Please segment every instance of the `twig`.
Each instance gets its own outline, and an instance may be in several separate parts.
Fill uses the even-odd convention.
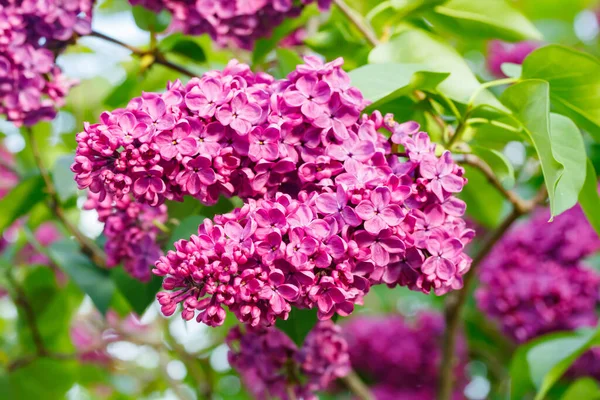
[[[189,70],[179,65],[173,63],[169,61],[160,53],[155,50],[144,50],[134,46],[127,44],[116,39],[108,36],[102,33],[96,31],[92,31],[89,36],[96,37],[120,46],[125,48],[132,52],[135,56],[141,57],[146,55],[150,55],[155,56],[154,63],[162,65],[189,77],[193,77],[197,75]]]
[[[532,211],[536,206],[544,201],[547,193],[543,186],[533,200],[527,201],[521,200],[523,208],[514,207],[512,212],[501,224],[497,229],[492,232],[484,241],[479,251],[473,260],[469,272],[465,275],[462,289],[448,295],[445,305],[445,331],[444,335],[442,361],[440,369],[440,377],[438,395],[438,400],[448,400],[452,398],[454,382],[454,376],[453,372],[455,364],[455,346],[460,324],[462,311],[465,305],[478,266],[490,252],[498,241],[506,232],[518,218]]]
[[[464,154],[464,158],[461,163],[469,165],[474,167],[481,171],[485,176],[490,184],[496,188],[513,206],[516,209],[523,214],[527,212],[531,209],[531,201],[524,200],[518,196],[515,192],[506,189],[499,180],[498,180],[490,166],[478,157],[471,154]]]
[[[375,47],[379,44],[379,40],[371,28],[367,26],[363,20],[357,15],[356,11],[351,8],[342,0],[332,0],[340,10],[356,27],[364,36],[371,45]]]
[[[61,205],[59,197],[49,172],[46,168],[42,160],[40,151],[32,129],[27,129],[31,147],[35,162],[45,183],[47,193],[49,197],[48,204],[51,209],[67,230],[75,239],[78,243],[83,253],[87,255],[95,264],[102,267],[106,267],[106,261],[104,253],[92,240],[87,237],[73,224],[67,218]]]
[[[369,389],[355,372],[351,371],[349,374],[342,378],[342,379],[349,389],[355,394],[356,394],[359,399],[364,400],[373,400],[375,399]]]

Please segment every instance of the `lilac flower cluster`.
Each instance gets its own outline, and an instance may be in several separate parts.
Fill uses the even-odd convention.
[[[495,76],[499,78],[505,78],[506,76],[501,68],[502,64],[507,63],[517,64],[520,65],[530,53],[537,49],[541,45],[539,42],[531,41],[526,41],[515,43],[509,43],[498,40],[493,40],[488,43],[487,52],[488,50],[487,61],[488,70]]]
[[[94,209],[98,211],[99,220],[105,223],[104,233],[106,237],[105,250],[107,258],[107,267],[114,267],[122,263],[127,273],[141,281],[149,281],[151,277],[151,266],[163,253],[157,241],[160,229],[156,226],[156,222],[163,224],[167,221],[167,209],[165,205],[154,207],[148,205],[136,203],[127,195],[115,201],[109,195],[100,201],[97,194],[89,193],[87,202],[84,206],[85,209]]]
[[[141,5],[155,12],[167,10],[173,15],[171,30],[181,31],[187,34],[198,35],[207,33],[221,46],[231,45],[245,49],[252,49],[257,39],[270,36],[272,30],[283,22],[285,18],[297,17],[305,5],[316,2],[322,11],[329,9],[332,0],[304,0],[300,1],[283,0],[139,0],[130,0],[131,5]]]
[[[420,312],[412,325],[400,315],[355,317],[343,326],[343,334],[347,341],[352,368],[363,376],[366,381],[373,383],[372,392],[377,400],[399,399],[432,400],[436,398],[436,390],[438,382],[438,372],[441,361],[441,345],[444,329],[444,321],[441,315],[430,312]],[[466,384],[465,367],[467,360],[466,344],[461,336],[457,346],[457,356],[459,361],[454,372],[457,381],[454,398],[458,399],[463,398],[462,392]]]
[[[61,73],[60,69],[55,63],[55,52],[60,51],[74,36],[88,34],[91,30],[91,22],[92,0],[9,0],[0,4],[0,112],[17,125],[32,125],[41,120],[48,120],[54,118],[57,107],[64,105],[64,98],[74,82],[66,79]]]
[[[228,335],[226,341],[231,350],[228,355],[230,364],[238,371],[247,387],[256,399],[279,398],[285,400],[292,398],[317,399],[313,392],[325,389],[338,378],[345,377],[350,371],[350,361],[347,344],[341,333],[341,329],[330,321],[318,322],[305,339],[300,350],[288,336],[277,328],[247,329],[244,333],[240,327],[233,328]],[[294,397],[289,396],[293,393]]]
[[[482,286],[476,294],[480,308],[492,318],[499,320],[504,332],[520,343],[546,333],[595,325],[597,321],[595,310],[599,299],[600,275],[583,264],[582,260],[600,249],[600,240],[578,206],[558,216],[552,223],[547,224],[550,214],[546,209],[538,209],[530,220],[510,231],[495,247],[484,263],[480,275]]]
[[[72,167],[80,188],[89,188],[102,202],[108,194],[116,199],[131,195],[140,203],[156,206],[166,199],[181,200],[184,195],[192,195],[206,205],[215,203],[219,195],[243,197],[247,204],[233,212],[204,222],[196,236],[175,243],[175,249],[157,262],[154,273],[164,277],[165,292],[158,294],[163,313],[170,316],[182,302],[184,320],[195,318],[211,326],[223,324],[226,306],[242,321],[253,325],[271,326],[277,317],[286,319],[292,305],[302,308],[318,307],[320,319],[329,319],[333,314],[348,315],[373,284],[401,285],[428,293],[432,288],[438,294],[460,287],[471,260],[462,250],[474,235],[462,218],[466,205],[453,196],[466,184],[462,169],[454,163],[448,151],[436,157],[435,146],[416,123],[399,124],[377,112],[359,117],[366,103],[341,67],[341,59],[325,64],[309,56],[288,78],[277,82],[267,74],[253,74],[247,66],[233,62],[222,72],[214,71],[193,79],[184,87],[179,81],[169,85],[164,95],[149,93],[132,100],[127,108],[103,113],[100,124],[89,125],[78,136],[77,156]],[[379,130],[388,130],[390,140]],[[392,145],[402,153],[392,154]]]
[[[77,316],[71,324],[70,334],[71,340],[76,349],[78,358],[83,362],[107,365],[112,362],[112,358],[107,351],[107,346],[112,343],[133,338],[137,344],[145,341],[150,343],[160,341],[160,333],[154,326],[141,323],[136,315],[130,314],[124,318],[119,317],[114,311],[109,310],[105,319],[95,310],[91,313]]]

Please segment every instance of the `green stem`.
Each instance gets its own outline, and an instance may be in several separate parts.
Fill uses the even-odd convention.
[[[518,133],[522,131],[522,128],[516,128],[513,126],[497,121],[484,118],[472,118],[468,120],[469,125],[470,124],[488,124],[499,127],[512,132]]]
[[[339,9],[356,27],[363,35],[372,46],[375,47],[379,44],[379,39],[371,28],[363,21],[361,16],[357,12],[351,8],[342,0],[333,0],[334,3]]]
[[[471,110],[477,97],[485,90],[491,87],[499,86],[504,85],[515,83],[520,79],[517,78],[506,78],[504,79],[496,80],[483,83],[478,88],[473,94],[469,100],[467,104],[467,110]]]

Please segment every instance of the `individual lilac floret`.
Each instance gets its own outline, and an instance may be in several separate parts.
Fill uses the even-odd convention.
[[[435,399],[439,376],[438,372],[441,361],[441,353],[444,324],[442,316],[431,312],[420,312],[412,324],[399,315],[355,317],[342,327],[343,334],[347,341],[352,368],[373,384],[372,392],[377,400],[406,399],[431,400]],[[457,353],[458,361],[454,374],[456,381],[455,399],[463,398],[462,391],[467,382],[464,369],[467,361],[466,344],[461,336],[458,344]]]
[[[252,49],[257,39],[269,37],[273,29],[279,25],[287,18],[297,17],[301,12],[304,6],[311,3],[316,3],[323,12],[331,7],[331,0],[304,0],[300,1],[282,0],[250,0],[246,1],[234,0],[130,0],[131,5],[141,5],[153,11],[168,10],[173,16],[173,20],[170,30],[182,32],[193,35],[201,35],[207,33],[221,46],[231,45],[245,49]]]
[[[493,40],[488,43],[487,52],[487,65],[490,72],[495,76],[499,78],[505,78],[506,76],[501,68],[502,64],[507,63],[518,64],[518,65],[522,64],[526,57],[532,52],[542,45],[538,42],[530,41],[526,41],[515,43],[510,43],[497,40]]]
[[[106,197],[103,201],[99,201],[96,195],[90,193],[84,208],[98,210],[99,220],[105,224],[103,233],[106,237],[105,249],[107,258],[107,266],[111,268],[122,264],[127,273],[133,277],[142,281],[148,281],[151,277],[151,265],[163,254],[157,240],[160,229],[156,226],[155,222],[163,224],[167,221],[167,210],[165,205],[154,207],[133,202],[129,195],[115,201],[110,197]]]
[[[232,329],[227,336],[226,342],[230,349],[228,356],[230,364],[240,375],[247,388],[257,400],[274,398],[291,399],[291,392],[296,398],[309,399],[318,399],[314,392],[326,389],[337,379],[346,376],[350,371],[350,361],[347,344],[341,333],[341,329],[329,321],[317,323],[306,337],[302,346],[299,350],[296,345],[285,333],[274,327],[263,329],[249,329],[245,331],[238,327]]]
[[[56,109],[64,105],[66,93],[75,82],[65,79],[55,61],[55,54],[62,50],[74,37],[91,33],[91,16],[93,1],[89,0],[74,1],[60,0],[41,2],[33,0],[3,2],[0,6],[0,21],[2,25],[0,32],[0,100],[0,113],[17,125],[32,125],[41,120],[51,120],[56,114]]]

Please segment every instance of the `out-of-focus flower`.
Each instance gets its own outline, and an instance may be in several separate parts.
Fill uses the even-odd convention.
[[[522,64],[526,57],[534,50],[541,46],[541,43],[532,41],[526,41],[515,43],[510,43],[497,40],[493,40],[488,43],[487,65],[490,72],[495,76],[499,78],[507,77],[501,69],[502,64],[507,63],[518,64]]]

